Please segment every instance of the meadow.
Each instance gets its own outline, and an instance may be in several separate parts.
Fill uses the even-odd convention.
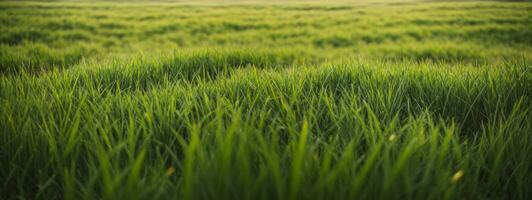
[[[304,1],[241,1],[217,2],[213,0],[193,2],[42,2],[0,1],[0,199],[359,199],[532,199],[532,2],[463,2],[409,1],[402,2]]]

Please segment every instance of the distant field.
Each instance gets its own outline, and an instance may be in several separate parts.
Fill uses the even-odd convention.
[[[416,199],[532,199],[532,161],[532,2],[402,2],[246,1],[202,2],[0,2],[0,199]]]

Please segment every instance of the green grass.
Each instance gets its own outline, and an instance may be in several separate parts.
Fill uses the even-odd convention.
[[[532,4],[524,2],[433,2],[381,3],[340,1],[332,2],[217,2],[179,3],[0,2],[0,199],[531,199],[532,177]]]

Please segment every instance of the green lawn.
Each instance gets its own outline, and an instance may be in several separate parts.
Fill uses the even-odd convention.
[[[0,199],[265,199],[530,199],[532,180],[532,2],[422,2],[276,1],[181,2],[0,2]]]

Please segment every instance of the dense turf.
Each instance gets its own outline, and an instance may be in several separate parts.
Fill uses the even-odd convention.
[[[309,2],[159,3],[52,3],[0,2],[0,199],[366,199],[530,199],[532,179],[532,4],[496,2],[436,3],[337,3]]]

